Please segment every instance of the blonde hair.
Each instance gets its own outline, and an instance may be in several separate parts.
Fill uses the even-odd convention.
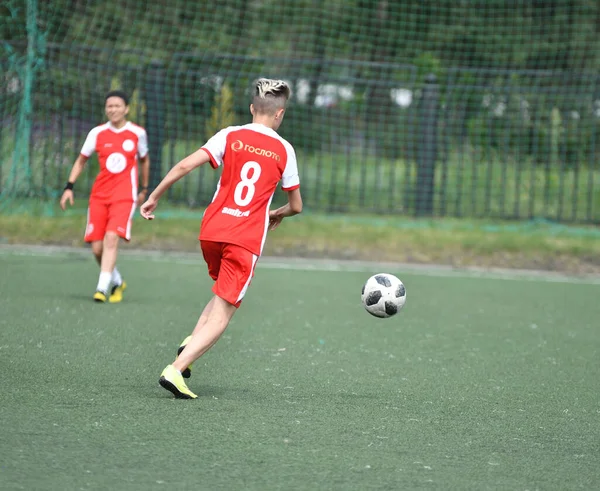
[[[252,103],[256,112],[263,114],[274,115],[280,109],[285,107],[287,102],[291,95],[291,90],[289,86],[285,81],[265,78],[261,78],[256,81],[254,94]]]

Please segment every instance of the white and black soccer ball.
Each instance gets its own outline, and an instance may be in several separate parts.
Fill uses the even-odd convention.
[[[381,273],[372,276],[367,280],[362,289],[361,299],[364,307],[371,315],[381,318],[391,317],[399,312],[406,302],[406,290],[404,285],[400,279],[393,275],[386,273]]]

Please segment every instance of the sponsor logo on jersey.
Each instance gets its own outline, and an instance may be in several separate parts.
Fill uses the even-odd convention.
[[[117,174],[123,171],[126,167],[127,161],[126,157],[120,153],[116,152],[109,155],[106,161],[106,167],[108,171],[114,174]]]
[[[128,139],[127,138],[124,142],[123,140],[122,146],[123,150],[127,152],[131,152],[135,148],[135,144],[132,140]]]
[[[273,159],[279,162],[282,158],[277,153],[270,150],[266,150],[259,147],[255,147],[251,145],[245,144],[239,139],[231,144],[231,148],[234,152],[238,152],[242,150],[246,151],[250,153],[262,156]]]
[[[240,210],[227,207],[223,207],[221,213],[224,214],[230,215],[236,217],[248,217],[250,213],[250,211],[248,210],[243,212]]]

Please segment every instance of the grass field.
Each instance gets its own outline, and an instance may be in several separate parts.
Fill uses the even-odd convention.
[[[196,401],[177,401],[157,385],[158,375],[193,326],[203,303],[210,297],[210,284],[200,257],[123,256],[120,267],[130,286],[121,305],[97,305],[90,302],[98,271],[89,254],[22,255],[7,249],[0,251],[0,422],[0,490],[64,489],[349,490],[386,489],[563,490],[600,488],[599,302],[600,284],[517,278],[474,277],[393,270],[407,285],[407,306],[396,318],[381,320],[370,317],[359,304],[361,284],[377,267],[356,270],[307,270],[263,263],[240,311],[218,344],[198,362],[189,387],[201,395]]]

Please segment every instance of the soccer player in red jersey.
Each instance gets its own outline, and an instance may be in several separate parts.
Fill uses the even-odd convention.
[[[210,276],[215,282],[212,290],[214,295],[204,309],[192,334],[181,343],[176,360],[164,369],[159,380],[160,385],[171,392],[178,398],[196,398],[183,379],[189,377],[192,363],[212,347],[223,333],[246,293],[265,242],[267,231],[276,228],[284,218],[302,212],[302,200],[295,152],[291,144],[278,135],[277,131],[282,121],[290,94],[290,87],[281,80],[259,79],[256,83],[250,111],[253,117],[251,124],[227,127],[210,138],[204,146],[174,166],[141,207],[141,215],[150,220],[161,196],[170,186],[196,168],[208,162],[215,169],[222,166],[222,173],[214,196],[203,217],[199,237],[201,248]],[[271,211],[270,205],[279,181],[288,196],[288,204]]]
[[[91,244],[92,251],[101,269],[96,291],[93,297],[94,301],[116,303],[121,302],[126,285],[116,266],[120,238],[130,241],[132,219],[137,205],[145,200],[148,186],[150,165],[146,130],[126,120],[129,109],[127,95],[121,91],[110,91],[105,98],[105,110],[108,122],[94,128],[89,132],[81,151],[73,166],[60,201],[61,208],[65,211],[67,203],[73,206],[73,187],[92,153],[97,152],[100,170],[95,180],[90,194],[87,221],[84,240]],[[138,191],[138,157],[141,164],[142,188]]]

